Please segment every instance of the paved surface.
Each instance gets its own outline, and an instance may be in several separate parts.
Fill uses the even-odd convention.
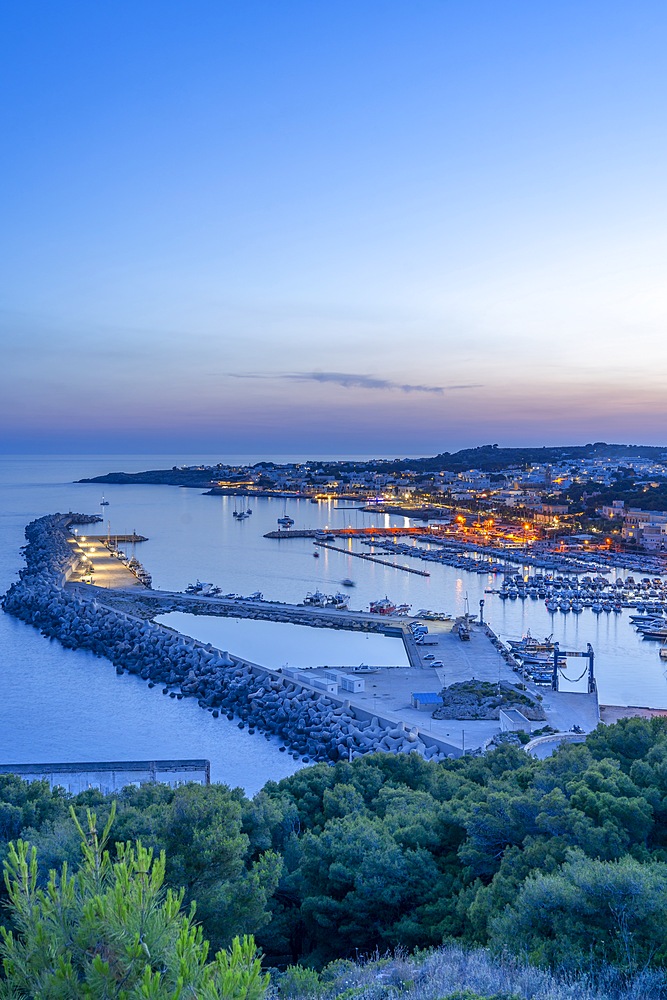
[[[137,578],[119,559],[112,555],[108,548],[96,539],[90,541],[87,536],[81,534],[67,539],[79,556],[81,560],[85,559],[88,566],[92,565],[93,569],[92,580],[95,586],[105,589],[120,590],[138,590],[142,592],[148,592],[146,588]],[[70,582],[83,582],[91,579],[89,572],[80,566],[70,577]]]
[[[292,617],[296,620],[329,620],[333,625],[344,628],[379,622],[388,627],[401,630],[410,666],[380,668],[377,673],[364,675],[365,691],[348,696],[351,703],[369,712],[413,726],[462,748],[478,747],[501,730],[498,720],[434,720],[428,711],[419,711],[411,706],[412,693],[439,693],[444,686],[472,679],[494,683],[505,682],[513,685],[520,679],[492,644],[483,626],[472,625],[470,642],[462,642],[452,630],[453,622],[425,621],[428,628],[427,644],[416,645],[407,624],[417,619],[394,618],[366,613],[249,600],[237,601],[193,595],[149,590],[138,581],[134,574],[97,541],[92,546],[81,538],[78,544],[94,567],[94,591],[100,591],[101,600],[112,597],[112,604],[122,604],[125,610],[140,609],[143,598],[161,604],[160,612],[197,606],[199,613],[233,616],[240,611],[258,612],[269,618],[273,613]],[[595,696],[552,691],[548,688],[527,684],[529,693],[541,696],[547,719],[532,726],[537,730],[547,723],[556,730],[568,730],[576,724],[588,733],[599,723]],[[430,654],[444,665],[435,669],[425,657]],[[81,583],[85,577],[80,572],[71,578],[72,583]],[[232,651],[234,655],[243,656],[243,651]]]

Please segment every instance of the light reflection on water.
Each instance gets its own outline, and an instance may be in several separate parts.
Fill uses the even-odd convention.
[[[553,632],[564,648],[584,650],[589,641],[595,650],[601,703],[667,707],[667,681],[656,643],[643,642],[629,625],[628,614],[595,616],[588,608],[580,615],[549,614],[541,600],[504,601],[483,591],[500,585],[501,578],[395,556],[396,562],[430,571],[426,578],[353,557],[350,553],[370,551],[356,540],[347,542],[348,554],[322,549],[316,560],[311,539],[268,540],[262,534],[275,528],[285,508],[298,527],[404,525],[404,517],[371,514],[333,503],[252,499],[253,515],[240,523],[231,512],[245,500],[201,495],[202,491],[167,486],[103,486],[111,506],[104,508],[112,533],[145,533],[150,541],[135,547],[137,556],[153,574],[155,587],[180,590],[198,578],[246,595],[260,589],[270,599],[299,603],[308,591],[336,592],[345,577],[355,581],[350,606],[361,609],[386,595],[397,603],[463,614],[467,598],[471,613],[479,610],[479,599],[485,599],[485,617],[502,637],[519,636],[528,629],[539,638]],[[26,626],[0,614],[0,643],[3,695],[0,701],[0,760],[148,758],[158,756],[209,756],[215,777],[256,790],[266,779],[287,773],[293,764],[268,741],[255,742],[226,720],[213,720],[193,702],[174,702],[132,678],[116,676],[109,664],[85,653],[63,650]],[[185,459],[102,457],[89,458],[6,459],[0,462],[0,590],[5,591],[23,564],[19,552],[26,522],[59,509],[98,512],[102,489],[95,485],[74,485],[71,480],[116,469],[169,468]],[[263,662],[272,644],[262,639],[262,623],[244,622],[249,630],[246,648],[233,648],[234,653]],[[332,649],[341,633],[328,630],[319,634],[320,649]],[[391,553],[379,552],[379,557],[391,559]]]
[[[193,615],[175,612],[158,617],[158,621],[198,640],[229,651],[250,661],[275,669],[286,666],[297,667],[352,667],[363,663],[370,666],[404,666],[409,664],[403,641],[399,638],[329,629],[321,629],[286,623],[268,621]]]

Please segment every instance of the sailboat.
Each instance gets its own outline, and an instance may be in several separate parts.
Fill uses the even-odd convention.
[[[109,505],[109,501],[105,499],[104,494],[100,502],[100,506],[107,506]]]
[[[278,518],[277,521],[278,525],[289,528],[295,523],[293,519],[286,514],[286,502],[285,500],[283,516]]]
[[[239,520],[244,520],[252,515],[252,509],[249,508],[243,509],[243,505],[241,505],[242,509],[237,511],[237,504],[235,498],[233,514],[233,517]]]

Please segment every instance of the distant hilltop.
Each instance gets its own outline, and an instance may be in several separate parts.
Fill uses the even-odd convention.
[[[667,461],[667,446],[630,445],[596,442],[580,446],[536,447],[513,448],[490,444],[460,450],[454,453],[444,452],[432,457],[337,461],[313,460],[296,464],[322,470],[371,469],[392,472],[412,471],[430,473],[438,471],[461,472],[471,469],[494,473],[511,467],[522,467],[590,459],[642,459],[661,463]],[[266,470],[291,467],[289,463],[277,463],[266,461],[250,466],[239,466],[220,463],[216,465],[189,467],[175,467],[163,470],[149,470],[137,473],[114,472],[101,476],[79,480],[80,483],[170,485],[195,488],[207,487],[224,477],[231,486],[243,483],[243,469]]]
[[[216,478],[219,473],[217,466],[202,468],[174,468],[167,470],[149,470],[137,473],[112,472],[102,476],[78,480],[79,483],[119,484],[130,484],[171,485],[189,487],[206,487],[211,485],[211,481]]]

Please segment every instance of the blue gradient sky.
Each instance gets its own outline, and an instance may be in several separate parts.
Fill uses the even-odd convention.
[[[0,449],[12,451],[165,451],[425,454],[483,442],[551,444],[595,440],[667,442],[667,128],[667,6],[662,2],[570,2],[337,0],[330,2],[119,0],[94,3],[10,0],[4,5],[0,66],[0,336]]]

